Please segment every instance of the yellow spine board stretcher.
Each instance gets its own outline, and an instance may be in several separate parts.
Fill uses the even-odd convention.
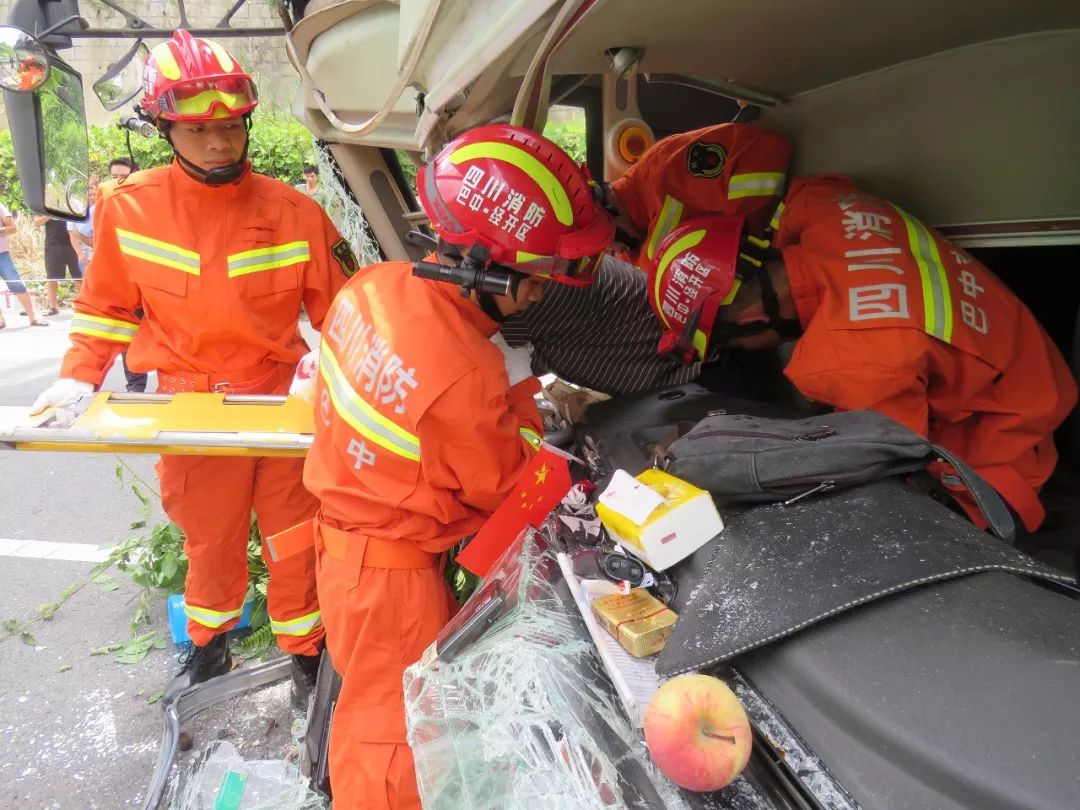
[[[68,428],[57,427],[51,411],[32,418],[24,407],[0,407],[0,443],[19,450],[65,452],[294,457],[305,456],[313,441],[314,413],[312,405],[295,397],[260,395],[228,395],[215,393],[137,394],[97,393],[88,409]]]

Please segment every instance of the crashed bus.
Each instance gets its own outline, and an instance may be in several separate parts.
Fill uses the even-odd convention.
[[[666,321],[675,351],[656,384],[630,382],[607,317],[580,317],[576,338],[595,356],[595,370],[570,353],[543,352],[543,323],[522,317],[519,336],[534,342],[533,369],[556,378],[543,411],[546,442],[561,452],[579,486],[543,520],[510,538],[470,600],[405,676],[406,722],[424,807],[843,808],[1061,808],[1080,804],[1075,732],[1080,720],[1080,605],[1075,577],[1080,554],[1080,423],[1074,405],[1044,426],[1058,458],[1038,492],[1041,517],[1029,522],[998,480],[953,448],[850,417],[875,410],[872,402],[835,411],[797,385],[794,372],[809,362],[788,344],[715,355],[699,347],[692,320],[670,329],[657,259],[642,287],[641,313]],[[744,173],[741,200],[764,188],[771,204],[761,228],[780,241],[800,178],[845,176],[890,209],[841,188],[836,216],[850,221],[844,275],[881,274],[843,300],[857,328],[926,312],[919,329],[941,343],[960,344],[963,329],[984,336],[998,323],[979,297],[990,284],[969,269],[982,266],[1031,316],[1047,347],[1007,361],[1028,369],[1052,355],[1074,381],[1080,368],[1080,164],[1073,147],[1080,116],[1072,81],[1080,65],[1080,11],[1059,3],[918,2],[737,5],[558,0],[278,1],[289,57],[302,82],[292,112],[312,132],[354,212],[343,232],[363,261],[426,262],[438,242],[410,177],[457,137],[495,123],[541,132],[552,111],[570,109],[585,122],[584,163],[598,186],[615,187],[658,142],[731,122],[775,133],[792,145],[787,173]],[[72,38],[119,34],[80,27],[76,1],[20,4],[0,39],[12,50],[3,69],[5,98],[27,207],[73,221],[86,216],[89,173],[83,79],[62,57]],[[224,403],[193,418],[146,397],[101,394],[75,425],[22,424],[2,440],[21,449],[303,456],[311,446],[313,414],[293,400]],[[745,771],[720,791],[690,791],[665,776],[644,742],[644,711],[663,682],[689,673],[716,676],[738,695],[754,740]],[[288,676],[285,663],[272,662],[208,680],[166,702],[162,758],[144,806],[165,807],[181,723],[221,702]],[[629,523],[611,518],[613,481],[647,489],[659,471],[690,483],[714,508],[646,542],[649,514]],[[643,590],[677,617],[658,652],[638,658],[601,626],[596,599]],[[326,742],[338,683],[325,658],[309,709],[301,768],[316,790],[327,793]],[[122,110],[140,93],[141,40],[172,34],[130,26],[133,50],[93,84],[108,109]],[[736,151],[702,140],[687,162],[691,176],[720,176]],[[974,506],[966,511],[916,480],[927,466],[942,463]],[[159,428],[130,435],[101,428],[158,406]],[[899,244],[912,245],[919,287],[900,288]],[[673,561],[657,555],[678,531],[701,541]],[[655,222],[620,257],[644,265]],[[770,483],[760,477],[773,457],[798,465]],[[226,20],[193,34],[214,38],[244,35]],[[685,224],[660,194],[670,226],[654,245]],[[845,455],[873,444],[890,446],[888,456]],[[969,418],[962,406],[941,424]]]

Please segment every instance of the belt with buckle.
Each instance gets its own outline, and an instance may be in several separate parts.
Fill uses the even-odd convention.
[[[185,371],[179,372],[158,371],[158,384],[157,393],[179,393],[188,392],[250,394],[261,394],[272,393],[281,386],[285,364],[275,360],[265,362],[256,366],[231,372],[212,374]]]

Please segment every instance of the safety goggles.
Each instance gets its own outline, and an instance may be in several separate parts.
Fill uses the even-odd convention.
[[[541,277],[555,282],[567,284],[573,286],[586,286],[592,283],[598,273],[604,257],[604,252],[575,259],[566,259],[555,257],[536,260],[514,266],[513,269]],[[542,261],[542,271],[538,265]]]
[[[505,268],[520,273],[574,286],[586,286],[591,284],[598,272],[605,254],[605,252],[574,259],[567,259],[556,257],[535,256],[515,262],[495,263]],[[461,263],[463,256],[460,246],[440,239],[437,252],[453,263]]]
[[[203,120],[241,115],[251,110],[257,103],[257,91],[254,83],[248,76],[225,76],[200,79],[173,86],[163,91],[159,97],[158,104],[162,114],[168,119]]]

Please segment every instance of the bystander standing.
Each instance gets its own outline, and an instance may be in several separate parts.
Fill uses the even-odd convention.
[[[0,275],[7,287],[8,292],[15,295],[22,305],[31,326],[48,326],[47,322],[36,317],[33,301],[11,257],[9,247],[9,238],[17,229],[12,215],[3,203],[0,203]],[[1,311],[0,314],[0,329],[5,328],[7,324]]]
[[[68,236],[67,224],[64,220],[42,215],[34,218],[33,222],[35,226],[45,226],[45,242],[44,253],[46,276],[47,306],[46,315],[56,315],[59,311],[58,286],[69,274],[73,281],[76,294],[81,287],[82,273],[78,255]]]

